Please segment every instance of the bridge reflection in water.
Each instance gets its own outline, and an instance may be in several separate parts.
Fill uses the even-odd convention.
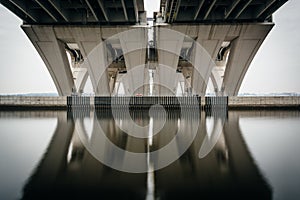
[[[69,112],[58,112],[57,116],[58,120],[57,127],[45,154],[29,179],[23,189],[23,199],[37,199],[82,198],[87,199],[91,198],[108,199],[193,199],[198,198],[213,199],[217,198],[246,199],[272,199],[272,190],[260,172],[249,152],[241,134],[239,126],[239,115],[235,113],[229,113],[225,110],[214,112],[199,112],[200,124],[194,119],[195,112],[167,111],[163,113],[154,114],[149,116],[147,111],[139,110],[131,111],[130,114],[133,121],[140,126],[146,126],[152,123],[153,129],[162,123],[162,115],[166,115],[165,122],[159,133],[150,138],[138,138],[123,132],[128,129],[126,125],[129,119],[124,117],[122,109],[114,113],[114,118],[110,111],[95,111],[85,110]],[[111,168],[101,163],[85,147],[82,142],[84,138],[91,146],[96,146],[107,159],[114,160],[114,149],[108,148],[99,136],[99,126],[106,133],[106,137],[114,144],[127,151],[140,153],[158,150],[169,143],[180,128],[189,137],[193,123],[198,123],[199,127],[192,143],[179,159],[168,166],[153,172],[139,173],[132,173],[122,172]],[[213,146],[212,151],[202,152],[202,159],[200,150],[202,145]],[[170,149],[170,153],[180,152],[180,145],[174,146]],[[211,131],[207,126],[209,121],[214,122]],[[126,151],[123,160],[117,162],[121,165],[126,162]],[[136,162],[132,165],[142,165],[143,163]],[[144,162],[149,164],[149,160]],[[136,129],[129,128],[132,131]],[[177,141],[178,144],[183,141]]]

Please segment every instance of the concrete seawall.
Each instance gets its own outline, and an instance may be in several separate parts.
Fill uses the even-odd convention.
[[[28,108],[37,109],[41,108],[48,109],[66,109],[67,107],[67,97],[65,96],[60,97],[55,97],[35,96],[12,96],[9,95],[5,96],[0,96],[0,107],[3,108],[24,108],[24,109]]]
[[[277,96],[273,97],[228,97],[228,109],[258,109],[279,108],[277,109],[284,108],[291,108],[300,109],[300,96]],[[16,108],[31,109],[67,109],[67,96],[59,97],[32,96],[14,96],[8,95],[6,96],[0,96],[0,109],[12,109]],[[90,97],[90,103],[93,107],[94,103],[94,97]],[[205,106],[205,98],[201,98],[201,106]]]
[[[268,96],[266,97],[260,96],[262,97],[257,96],[255,97],[229,97],[228,102],[228,107],[231,108],[235,109],[233,108],[239,109],[239,108],[243,109],[248,108],[261,108],[259,109],[266,108],[299,108],[300,104],[300,96],[276,96],[272,97]]]

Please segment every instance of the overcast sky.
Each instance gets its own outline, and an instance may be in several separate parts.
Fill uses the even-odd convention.
[[[300,92],[300,28],[299,24],[300,20],[300,11],[299,13],[300,4],[300,0],[290,0],[274,14],[274,21],[276,25],[268,36],[252,62],[241,87],[240,93],[244,93],[248,92],[253,93],[291,92]],[[31,93],[56,92],[55,86],[42,60],[25,34],[20,27],[22,21],[0,4],[0,57],[1,61],[0,68],[0,93]]]

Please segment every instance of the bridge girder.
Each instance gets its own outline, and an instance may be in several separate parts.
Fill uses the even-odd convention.
[[[87,0],[83,1],[79,0],[73,0],[69,1],[63,0],[28,0],[24,1],[18,0],[0,0],[0,3],[10,10],[23,20],[24,24],[99,24],[103,25],[110,24],[135,24],[139,22],[140,14],[144,12],[144,0],[130,0],[126,1],[122,0],[115,1],[91,0]]]
[[[170,23],[221,23],[244,22],[266,22],[264,21],[272,22],[271,14],[289,0],[247,0],[249,1],[235,0],[228,1],[220,0],[213,0],[209,1],[201,0],[161,0],[160,11],[164,17],[164,21]],[[179,2],[174,13],[174,7],[170,6],[175,2]]]

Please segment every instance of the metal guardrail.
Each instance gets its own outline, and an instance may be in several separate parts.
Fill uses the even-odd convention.
[[[228,96],[219,96],[221,97],[217,96],[219,97],[205,97],[205,107],[208,108],[220,106],[221,107],[225,106],[224,107],[228,106]]]
[[[160,96],[130,97],[125,96],[121,97],[99,96],[92,97],[72,96],[67,96],[67,108],[89,108],[93,105],[95,109],[100,108],[123,108],[138,109],[149,108],[155,105],[160,105],[166,108],[178,109],[182,107],[197,107],[201,108],[210,109],[214,107],[226,107],[227,109],[228,103],[228,97],[205,97],[205,105],[201,105],[201,97],[186,97],[164,96]]]
[[[67,105],[68,109],[73,108],[71,107],[76,108],[90,108],[91,106],[91,100],[90,102],[91,97],[81,96],[68,96],[67,99]]]
[[[203,108],[206,112],[206,115],[209,116],[217,116],[225,118],[227,117],[228,105],[228,96],[219,96],[217,97],[205,97],[205,104],[203,107]]]
[[[118,107],[122,108],[127,107],[135,109],[148,108],[149,108],[154,105],[160,105],[166,108],[173,108],[188,107],[197,106],[201,107],[201,98],[199,97],[183,97],[165,96],[161,97],[157,96],[153,96],[151,97],[95,97],[94,102],[94,103],[95,108],[103,108]]]

